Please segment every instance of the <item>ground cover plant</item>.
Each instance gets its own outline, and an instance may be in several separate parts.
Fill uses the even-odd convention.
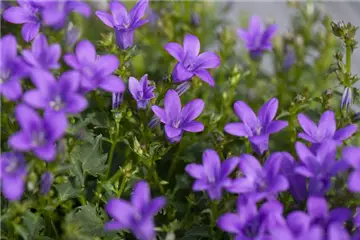
[[[134,2],[111,0],[101,8],[98,2],[68,0],[58,1],[19,0],[15,2],[1,1],[0,79],[1,110],[1,239],[75,239],[203,240],[208,239],[265,240],[360,240],[360,140],[358,132],[358,76],[351,71],[351,57],[357,46],[355,35],[358,28],[350,23],[332,21],[320,4],[311,2],[289,2],[289,8],[297,9],[290,27],[286,32],[271,20],[243,13],[235,23],[225,18],[235,3],[225,3],[189,1],[155,1],[141,0]]]

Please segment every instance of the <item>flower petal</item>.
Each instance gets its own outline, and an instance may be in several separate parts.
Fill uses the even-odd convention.
[[[167,43],[164,47],[167,52],[177,60],[180,61],[183,59],[184,55],[184,51],[182,47],[182,46],[177,43],[174,43],[170,42],[172,43]]]
[[[22,94],[22,90],[21,83],[17,80],[13,79],[9,79],[7,82],[0,84],[0,91],[1,93],[6,99],[14,101],[20,98]]]
[[[235,101],[234,108],[235,112],[239,119],[248,126],[253,126],[256,124],[257,120],[257,118],[254,112],[253,111],[245,102],[241,101],[237,101],[236,103]]]
[[[114,25],[113,20],[113,16],[110,14],[106,12],[102,11],[96,11],[95,13],[98,18],[106,25],[112,28],[113,28]]]
[[[113,199],[109,200],[105,207],[106,212],[113,218],[121,224],[123,228],[129,228],[131,225],[132,218],[134,214],[134,210],[130,203],[120,199]]]
[[[298,121],[305,133],[309,136],[315,139],[316,139],[317,135],[317,131],[318,129],[314,122],[307,117],[306,115],[301,113],[302,114],[298,114],[297,119],[298,117]]]
[[[240,162],[240,158],[238,157],[231,157],[227,159],[221,164],[221,174],[223,178],[224,178],[231,174],[236,167],[239,163]]]
[[[354,171],[349,175],[348,180],[348,187],[350,191],[355,192],[360,192],[360,170],[356,170],[358,171]]]
[[[211,149],[206,149],[202,156],[202,157],[204,169],[205,174],[207,175],[208,179],[212,179],[214,181],[218,179],[221,169],[221,164],[219,156],[216,151],[215,151]]]
[[[11,7],[5,10],[2,15],[3,15],[3,18],[7,21],[16,24],[21,24],[25,23],[32,22],[33,18],[33,17],[28,10],[27,12],[24,8],[15,6],[16,7]]]
[[[75,114],[79,113],[83,111],[87,108],[88,104],[86,98],[79,94],[75,94],[77,95],[73,95],[67,99],[66,112],[71,114]]]
[[[15,133],[9,137],[8,143],[14,150],[21,151],[27,151],[31,149],[32,145],[32,141],[31,137],[23,132],[19,132]]]
[[[190,132],[200,132],[204,130],[204,125],[200,122],[196,121],[193,121],[189,122],[181,126],[182,130]]]
[[[192,187],[193,191],[203,191],[208,189],[209,187],[208,183],[206,183],[208,182],[201,179],[200,180],[196,180],[193,184]]]
[[[137,79],[133,77],[130,77],[128,82],[129,88],[129,90],[132,95],[134,99],[137,99],[137,95],[139,91],[142,91],[142,87]]]
[[[123,224],[115,220],[111,220],[113,221],[106,222],[104,226],[105,230],[110,231],[118,231],[124,229],[124,228]]]
[[[269,149],[269,135],[258,135],[260,136],[255,136],[249,137],[249,141],[250,141],[252,148],[258,155],[262,155],[263,153]]]
[[[315,176],[314,175],[306,166],[298,166],[296,167],[295,168],[295,172],[300,175],[306,177],[310,178]]]
[[[254,181],[253,179],[247,178],[238,178],[234,180],[233,180],[230,186],[226,188],[227,190],[228,191],[232,193],[247,193],[252,192],[255,190]]]
[[[194,73],[190,72],[189,72],[183,67],[182,63],[177,63],[174,68],[172,73],[172,77],[175,83],[176,82],[180,82],[185,81],[191,79],[194,75]]]
[[[255,179],[259,177],[262,177],[263,173],[263,170],[261,165],[257,159],[253,156],[249,154],[242,154],[240,157],[239,164],[240,168],[247,178]]]
[[[323,113],[319,121],[318,127],[320,135],[324,138],[332,138],[336,130],[336,125],[335,116],[334,112],[330,111],[325,111],[327,112]]]
[[[30,42],[38,33],[40,29],[40,24],[38,23],[25,23],[22,28],[21,33],[23,38],[26,42]]]
[[[300,142],[296,142],[295,147],[297,154],[302,162],[308,166],[310,165],[309,162],[310,161],[315,157],[311,151],[306,147],[306,145]]]
[[[80,64],[92,62],[94,62],[96,58],[96,51],[94,46],[90,41],[86,40],[82,40],[76,45],[75,50],[76,55],[77,59]]]
[[[183,122],[187,123],[195,119],[201,114],[203,110],[205,105],[203,100],[199,99],[195,99],[187,103],[184,107],[181,112],[181,117],[183,121]]]
[[[307,211],[310,216],[313,220],[315,218],[319,218],[323,219],[327,217],[328,211],[328,205],[325,199],[320,197],[309,197],[307,203]]]
[[[170,124],[170,122],[174,122],[180,120],[181,107],[181,103],[180,98],[176,92],[175,90],[168,90],[165,96],[164,102],[165,112],[168,120]]]
[[[179,128],[175,128],[169,125],[165,125],[165,132],[168,138],[173,138],[179,136],[182,132],[183,131]]]
[[[99,87],[106,91],[111,92],[124,92],[126,87],[122,80],[118,77],[113,75],[109,75],[104,77],[103,77],[99,85]]]
[[[205,53],[201,53],[196,59],[196,64],[198,68],[202,69],[215,68],[219,66],[220,64],[220,57],[216,54],[212,52],[203,52]]]
[[[155,215],[165,206],[167,201],[165,197],[157,197],[152,200],[147,210],[148,215],[151,216]]]
[[[68,123],[66,115],[63,113],[61,113],[45,112],[44,117],[44,121],[45,127],[51,135],[48,140],[49,141],[55,141],[59,139],[64,135],[67,128]]]
[[[200,42],[198,38],[194,35],[188,34],[186,34],[184,38],[184,44],[183,42],[184,47],[184,51],[185,55],[184,57],[188,57],[193,58],[195,57],[199,54],[200,50]]]
[[[109,75],[113,73],[117,69],[119,65],[119,61],[117,57],[113,55],[101,55],[96,61],[96,66],[99,71],[104,75]]]
[[[24,94],[23,99],[25,103],[35,108],[45,108],[47,102],[42,93],[38,90],[29,90]]]
[[[270,134],[279,132],[280,131],[286,127],[288,126],[288,122],[286,121],[278,120],[274,120],[276,121],[271,121],[267,126],[265,132],[267,133],[265,134]]]
[[[194,163],[192,164],[188,164],[185,168],[186,173],[188,174],[192,177],[198,179],[200,179],[204,177],[204,168],[203,166],[199,164],[194,164]]]
[[[241,123],[229,123],[225,125],[224,131],[228,133],[229,134],[236,136],[243,137],[247,137],[252,136],[252,132],[251,131],[245,124]]]
[[[42,120],[41,119],[37,112],[32,109],[24,104],[18,104],[15,110],[15,115],[18,122],[23,130],[27,131],[33,129],[35,123],[36,124],[40,124]]]
[[[207,70],[203,69],[197,69],[195,73],[197,77],[198,77],[203,81],[207,83],[212,87],[216,86],[215,85],[215,82],[213,78],[209,72]]]
[[[150,188],[148,183],[144,181],[139,181],[135,186],[133,192],[131,196],[131,203],[140,213],[144,206],[145,206],[149,205],[151,197]]]
[[[356,169],[360,169],[360,147],[349,146],[349,147],[344,148],[342,154],[344,160],[351,165]]]
[[[258,117],[262,126],[266,126],[267,125],[274,119],[277,112],[278,106],[278,99],[276,98],[272,98],[263,105],[260,109],[258,115]]]
[[[1,189],[2,187],[2,192],[7,199],[11,201],[16,201],[20,200],[24,192],[24,188],[25,182],[23,178],[23,176],[17,176],[15,177],[10,177],[12,178],[6,177],[4,177],[0,180],[2,180]]]
[[[347,126],[336,131],[334,135],[334,139],[337,140],[343,141],[349,138],[354,134],[356,133],[358,128],[356,124],[351,124]]]
[[[41,159],[45,160],[46,161],[51,161],[55,160],[56,156],[56,145],[52,143],[50,143],[44,146],[35,148],[34,150],[34,154]]]
[[[239,216],[233,213],[226,213],[219,217],[218,221],[217,219],[217,224],[221,230],[231,233],[235,233],[236,234],[240,232],[243,226],[240,225],[242,225],[241,222],[242,222]]]
[[[136,4],[132,9],[129,14],[130,16],[131,22],[136,22],[143,17],[148,6],[149,2],[148,0],[141,0],[136,3]]]
[[[124,5],[118,1],[116,0],[112,0],[110,3],[110,10],[113,16],[114,20],[114,25],[123,24],[123,23],[128,21],[128,14],[126,9]]]
[[[152,106],[152,108],[151,108],[155,115],[159,118],[162,123],[166,124],[167,122],[167,121],[166,118],[167,120],[166,114],[164,110],[164,109],[161,108],[157,106]]]

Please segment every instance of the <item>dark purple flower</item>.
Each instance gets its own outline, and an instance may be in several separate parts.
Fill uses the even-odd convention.
[[[86,109],[88,104],[86,98],[78,93],[79,85],[80,81],[79,74],[73,71],[64,73],[60,76],[57,82],[55,78],[51,73],[45,71],[39,70],[35,70],[32,75],[32,79],[34,84],[37,88],[32,90],[27,91],[24,95],[24,102],[33,107],[39,109],[43,109],[47,112],[56,113],[60,113],[66,122],[66,114],[76,114],[81,112]]]
[[[13,101],[18,99],[22,94],[22,90],[20,80],[26,74],[26,70],[24,66],[25,65],[22,61],[17,55],[17,46],[16,39],[13,35],[9,34],[1,38],[0,43],[0,93],[6,98]]]
[[[78,13],[85,17],[89,17],[91,14],[91,9],[89,5],[84,1],[72,0],[54,0],[50,1],[46,1],[41,3],[43,8],[42,11],[42,17],[44,24],[53,27],[54,29],[58,29],[63,28],[69,15],[72,11]]]
[[[51,172],[47,171],[43,173],[41,177],[41,182],[40,193],[44,195],[45,195],[50,191],[52,183],[53,183],[54,178]]]
[[[343,151],[343,159],[355,170],[349,175],[348,180],[348,188],[353,192],[360,192],[360,148],[358,147],[348,146],[350,147],[346,147]]]
[[[351,107],[353,100],[352,88],[350,87],[346,87],[343,92],[343,93],[341,101],[341,108],[344,109],[348,110],[349,108],[350,107]]]
[[[336,131],[336,123],[335,116],[334,112],[330,111],[325,111],[322,115],[319,121],[318,126],[304,114],[299,114],[298,119],[299,123],[304,131],[304,132],[298,134],[298,137],[303,139],[312,143],[315,148],[324,141],[328,139],[334,140],[340,143],[345,140],[351,137],[357,130],[357,124],[351,124],[347,126]]]
[[[23,156],[21,153],[9,152],[3,152],[0,157],[1,175],[0,173],[1,183],[1,189],[3,194],[7,199],[11,201],[20,200],[24,192],[25,178],[27,173],[27,169],[25,161]]]
[[[195,75],[205,82],[214,88],[215,82],[210,73],[205,69],[217,68],[220,64],[220,59],[218,55],[212,52],[204,52],[199,55],[200,49],[200,42],[198,38],[194,35],[186,34],[184,38],[183,47],[177,43],[172,42],[165,45],[164,49],[178,61],[172,73],[172,76],[175,82],[179,82],[186,81],[192,79]]]
[[[132,194],[130,202],[120,199],[112,199],[106,204],[105,208],[107,212],[113,219],[105,224],[105,229],[111,231],[117,230],[130,229],[136,237],[141,240],[154,240],[155,234],[153,216],[157,214],[161,208],[163,208],[166,203],[166,199],[163,197],[158,197],[151,200],[150,190],[149,186],[147,182],[142,181],[137,183]]]
[[[288,71],[293,65],[294,64],[296,59],[296,55],[294,49],[291,47],[287,46],[285,49],[285,53],[283,62],[283,66],[282,67],[284,71]]]
[[[234,108],[235,112],[238,117],[242,122],[230,123],[225,126],[224,131],[232,135],[243,137],[248,137],[253,149],[256,153],[260,155],[264,153],[268,149],[269,135],[280,131],[288,125],[287,121],[274,120],[278,107],[278,101],[276,98],[272,98],[261,107],[258,113],[258,118],[253,111],[246,103],[242,101],[238,101],[234,104]]]
[[[232,157],[228,159],[221,163],[219,156],[216,151],[211,149],[207,149],[203,154],[203,164],[188,164],[184,170],[191,176],[196,179],[192,187],[193,191],[208,191],[209,196],[213,200],[220,200],[222,196],[222,192],[224,188],[229,187],[231,183],[229,176],[232,173],[239,161],[239,157]]]
[[[120,78],[111,74],[119,67],[119,61],[116,56],[112,55],[107,55],[97,56],[95,48],[91,42],[87,40],[83,40],[76,45],[75,50],[75,54],[66,54],[64,57],[64,61],[76,71],[80,74],[81,78],[80,86],[83,91],[88,91],[93,90],[99,87],[106,91],[111,92],[124,92],[125,88],[124,84]]]
[[[133,77],[129,77],[129,90],[134,99],[137,101],[137,107],[140,109],[145,109],[150,99],[154,98],[155,96],[153,92],[155,88],[155,86],[150,86],[147,77],[149,75],[145,74],[139,81]]]
[[[256,201],[247,198],[243,196],[240,196],[237,205],[237,213],[226,213],[219,217],[217,224],[222,230],[236,235],[235,240],[255,240],[270,239],[268,232],[270,225],[276,225],[275,221],[280,224],[283,220],[282,219],[283,206],[277,201],[272,201],[264,203],[259,210],[257,210]]]
[[[28,151],[32,150],[37,157],[46,161],[51,161],[55,159],[56,155],[56,141],[64,135],[67,125],[66,119],[58,114],[53,114],[49,112],[46,112],[43,119],[32,109],[27,106],[23,104],[19,104],[16,108],[15,112],[16,118],[19,123],[21,130],[13,135],[9,138],[9,145],[14,149],[18,151]]]
[[[191,14],[191,22],[190,20],[191,24],[195,27],[198,27],[200,24],[200,17],[198,13],[195,12]]]
[[[123,101],[124,94],[122,93],[112,93],[112,108],[113,110],[118,109]]]
[[[27,64],[33,68],[38,68],[48,70],[56,69],[60,68],[59,60],[61,55],[61,48],[59,44],[55,44],[49,45],[46,38],[44,34],[39,34],[33,41],[31,50],[23,50],[22,54],[24,60]]]
[[[272,199],[277,197],[278,193],[287,190],[289,186],[288,180],[282,175],[280,171],[281,163],[282,158],[268,158],[265,162],[263,167],[261,164],[256,158],[249,154],[244,154],[240,156],[239,165],[241,171],[244,176],[236,179],[232,182],[231,186],[227,188],[229,192],[238,193],[249,195],[252,198],[257,201],[266,198]]]
[[[148,0],[142,0],[138,1],[129,14],[124,5],[116,0],[110,1],[110,8],[111,14],[103,11],[96,11],[96,14],[100,19],[103,23],[115,30],[116,40],[117,44],[121,49],[125,49],[130,47],[133,45],[134,31],[138,28],[149,21],[145,19],[142,19],[148,6],[149,2]]]
[[[277,25],[273,24],[270,25],[265,28],[263,23],[260,17],[253,15],[249,21],[248,29],[238,29],[237,32],[238,36],[243,40],[252,58],[256,58],[262,55],[264,51],[268,51],[272,49],[272,40],[277,30]]]
[[[166,135],[170,142],[179,142],[182,136],[183,131],[192,132],[200,132],[204,130],[204,125],[200,122],[193,120],[200,115],[204,108],[204,104],[203,100],[199,99],[192,100],[184,106],[184,108],[181,107],[181,102],[179,96],[175,90],[168,90],[165,96],[164,103],[164,109],[157,106],[152,106],[152,110],[155,114],[165,126],[165,131]]]
[[[15,6],[11,7],[4,11],[3,18],[7,21],[16,24],[24,24],[21,32],[23,39],[27,42],[31,41],[38,33],[40,29],[41,23],[41,13],[42,3],[38,1],[32,0],[16,0],[19,6]]]
[[[295,168],[295,172],[301,175],[310,179],[309,186],[309,194],[311,195],[322,196],[328,191],[331,186],[331,178],[335,176],[340,172],[346,170],[348,166],[343,160],[339,161],[336,161],[336,142],[332,140],[327,140],[322,143],[315,154],[308,149],[304,143],[297,142],[295,146],[297,154],[302,164]]]

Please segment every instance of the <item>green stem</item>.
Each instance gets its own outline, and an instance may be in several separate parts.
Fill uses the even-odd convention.
[[[216,200],[214,201],[209,200],[211,201],[211,223],[210,228],[211,226],[211,232],[214,239],[216,238],[215,232],[214,230],[214,226],[215,228],[218,212],[218,202]]]
[[[345,82],[345,86],[350,87],[351,87],[351,84],[349,76],[350,76],[351,70],[351,47],[347,46],[346,49],[346,74],[344,84]]]
[[[159,180],[159,178],[158,174],[156,170],[156,168],[154,164],[152,164],[153,167],[152,168],[154,180],[158,186],[161,194],[162,194],[166,193],[164,191],[164,189]]]
[[[176,168],[177,163],[179,158],[178,156],[181,149],[181,143],[178,144],[180,144],[175,154],[175,157],[171,164],[168,174],[167,179],[169,182],[171,178],[174,173],[174,172]]]
[[[124,190],[126,182],[127,182],[126,174],[125,174],[122,180],[118,194],[118,198],[121,198],[121,196]]]
[[[116,131],[115,138],[111,141],[112,143],[111,148],[109,153],[108,162],[108,167],[107,172],[105,176],[106,176],[106,180],[107,178],[108,180],[111,169],[113,158],[114,151],[118,141],[119,131],[119,124],[120,123],[116,122]]]

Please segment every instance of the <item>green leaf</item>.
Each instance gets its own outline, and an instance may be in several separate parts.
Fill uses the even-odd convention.
[[[77,197],[79,193],[79,190],[75,189],[70,182],[66,182],[68,183],[64,183],[55,185],[55,187],[57,190],[59,196],[59,200],[61,201],[65,201],[69,199]]]
[[[31,239],[36,239],[41,231],[44,227],[44,221],[42,217],[31,212],[26,212],[22,218],[23,218],[23,224],[27,230],[28,232],[28,237]]]
[[[19,225],[14,225],[15,231],[15,232],[21,236],[23,240],[27,240],[29,239],[29,235],[25,228],[23,226]]]

